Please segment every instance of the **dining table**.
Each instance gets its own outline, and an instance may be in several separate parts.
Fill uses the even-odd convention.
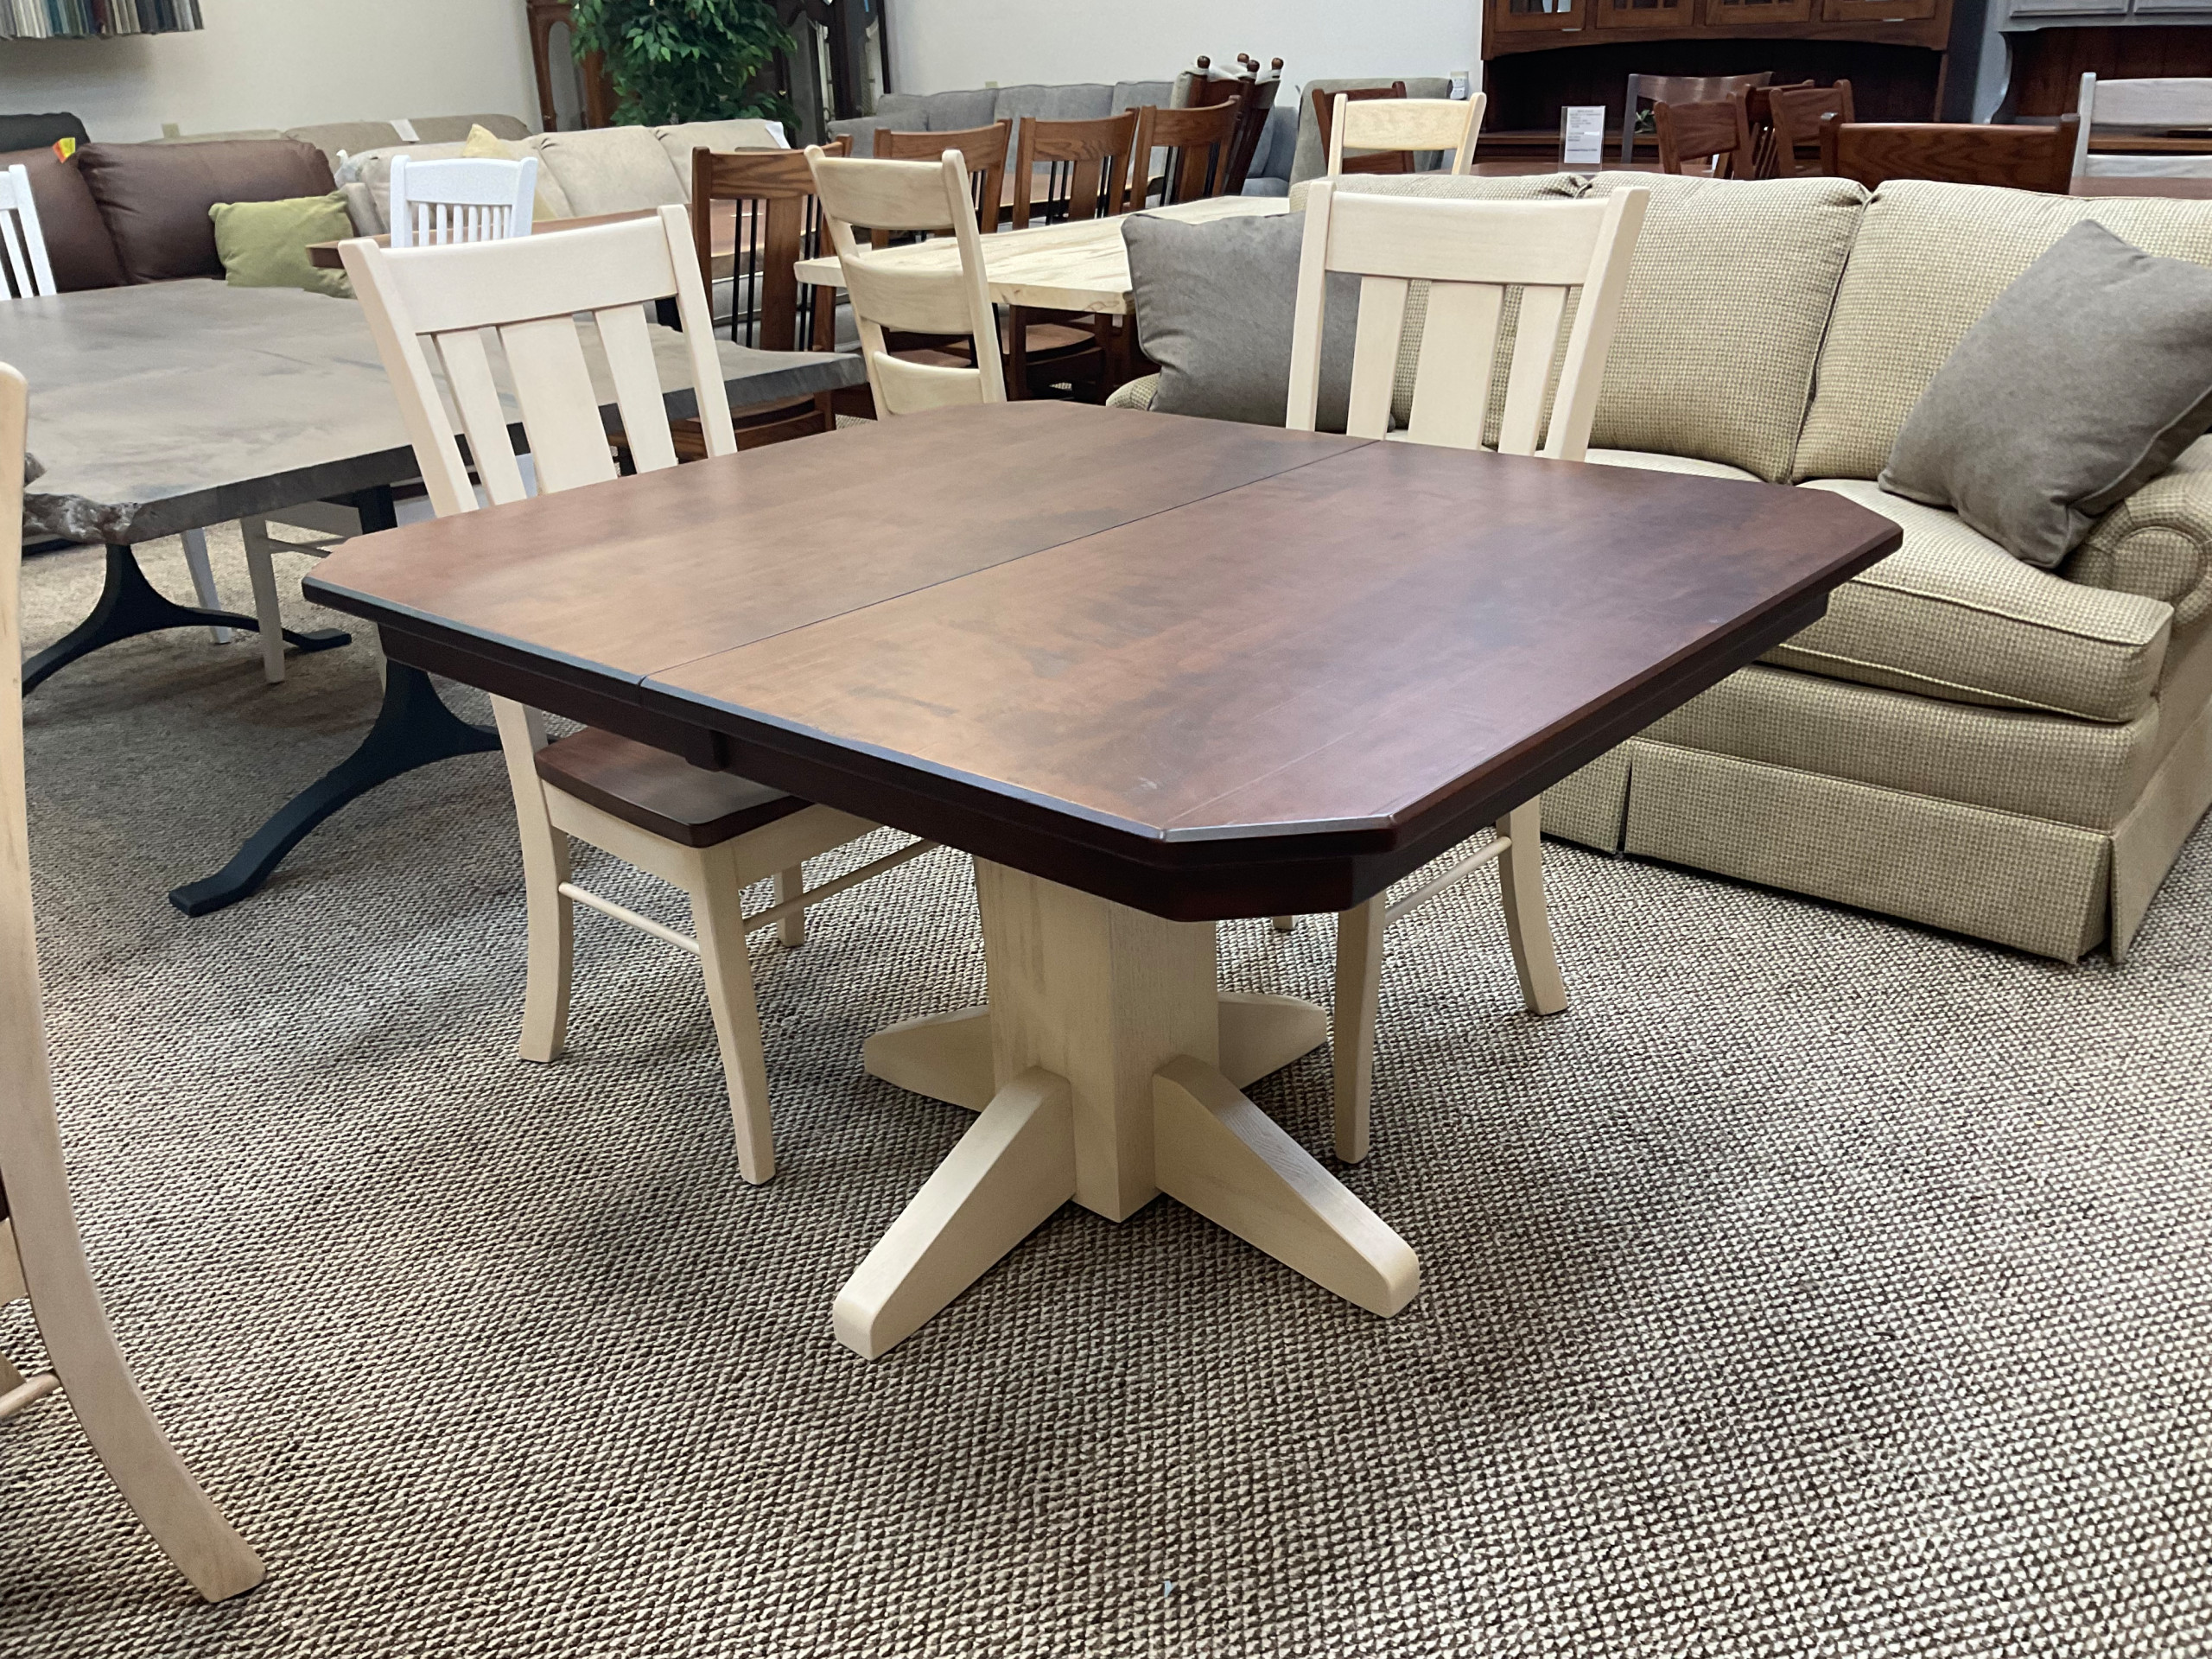
[[[21,369],[30,385],[30,446],[46,470],[24,499],[27,532],[105,548],[104,589],[85,621],[26,660],[25,693],[105,645],[150,632],[200,626],[256,631],[254,617],[175,603],[149,582],[133,550],[147,542],[313,502],[351,506],[365,529],[383,529],[397,518],[391,487],[417,476],[412,448],[359,305],[304,291],[193,279],[17,299],[0,306],[0,360]],[[402,664],[387,674],[378,715],[353,754],[283,806],[214,874],[176,887],[168,896],[187,914],[205,914],[256,892],[297,842],[360,794],[423,764],[498,747],[492,734],[450,713],[427,677]],[[716,344],[732,404],[767,402],[862,384],[865,372],[850,355],[757,351],[723,340]],[[696,413],[688,354],[680,334],[653,326],[648,334],[671,416]],[[611,422],[613,391],[594,329],[581,330],[596,392]],[[302,652],[347,644],[341,630],[286,631],[286,639]]]
[[[868,1071],[977,1116],[833,1299],[836,1338],[871,1358],[910,1336],[1069,1201],[1120,1223],[1165,1193],[1360,1309],[1389,1317],[1416,1294],[1414,1249],[1252,1101],[1250,1085],[1326,1039],[1324,1010],[1296,997],[1224,995],[1217,982],[1218,921],[1355,907],[1821,616],[1828,592],[1900,544],[1894,523],[1827,493],[1049,402],[940,410],[659,472],[358,538],[307,582],[316,602],[376,622],[391,657],[971,855],[986,965],[987,1001],[903,1021],[868,1039]]]

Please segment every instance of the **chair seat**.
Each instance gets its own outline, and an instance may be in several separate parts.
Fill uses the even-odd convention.
[[[711,847],[806,809],[810,803],[735,775],[703,770],[671,754],[606,731],[588,728],[538,750],[535,764],[544,783],[665,840],[696,848]]]

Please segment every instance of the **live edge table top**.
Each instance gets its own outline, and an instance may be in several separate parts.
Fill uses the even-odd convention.
[[[1894,524],[1827,493],[1032,402],[911,416],[353,540],[309,577],[311,598],[378,621],[393,657],[1159,915],[1183,920],[1349,909],[1820,617],[1829,590],[1899,544]]]

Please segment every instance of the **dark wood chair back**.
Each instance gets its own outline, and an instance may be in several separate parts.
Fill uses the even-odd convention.
[[[1821,168],[1827,175],[1849,178],[1872,188],[1890,179],[1917,179],[1996,186],[2061,194],[2069,191],[2079,125],[2079,116],[2069,113],[2054,126],[1930,124],[1853,124],[1829,114],[1820,121]]]
[[[1386,87],[1345,89],[1338,92],[1325,92],[1316,87],[1311,95],[1317,118],[1320,152],[1325,158],[1331,147],[1335,97],[1342,96],[1351,101],[1386,99],[1403,99],[1408,95],[1404,82],[1397,81]],[[1414,172],[1414,156],[1409,152],[1389,151],[1362,155],[1345,155],[1341,170],[1344,175],[1363,174],[1399,175]]]
[[[1013,122],[1005,119],[983,128],[942,132],[908,132],[880,128],[874,132],[874,159],[935,161],[947,150],[959,151],[968,165],[979,232],[992,234],[1001,224],[1007,160],[1013,141]],[[879,249],[888,245],[893,233],[884,231],[871,232],[872,245]]]
[[[1224,102],[1182,109],[1140,108],[1135,145],[1135,169],[1128,205],[1132,212],[1149,203],[1154,185],[1159,185],[1162,206],[1226,194],[1243,102],[1241,96]],[[1156,180],[1149,177],[1155,151],[1165,150],[1164,173]]]
[[[1013,203],[1014,227],[1027,228],[1035,217],[1051,224],[1117,214],[1127,210],[1138,115],[1133,109],[1121,116],[1089,120],[1054,121],[1027,117],[1022,122],[1016,153]],[[1041,166],[1046,176],[1040,181],[1037,171]]]
[[[1628,75],[1623,116],[1621,160],[1624,164],[1633,163],[1637,110],[1640,103],[1681,105],[1721,101],[1757,88],[1771,86],[1772,72],[1730,76],[1695,77],[1637,74]]]
[[[1819,134],[1821,118],[1834,114],[1847,125],[1855,119],[1851,81],[1841,79],[1827,88],[1811,85],[1773,89],[1765,93],[1771,137],[1772,172],[1763,176],[1795,176],[1800,170],[1820,171]]]
[[[809,164],[804,153],[783,149],[721,152],[702,149],[694,150],[691,223],[695,251],[710,302],[718,275],[714,257],[715,203],[734,202],[736,224],[730,274],[733,288],[730,338],[738,344],[770,351],[834,350],[836,289],[799,284],[793,269],[795,263],[828,251]],[[824,151],[842,156],[849,146],[842,137]]]
[[[1745,93],[1747,119],[1751,137],[1753,161],[1750,177],[1764,179],[1777,176],[1784,170],[1777,162],[1770,100],[1776,92],[1793,89],[1770,86],[1748,89]],[[1809,79],[1793,84],[1793,87],[1813,88],[1815,83]]]
[[[1661,165],[1666,174],[1682,174],[1685,162],[1710,161],[1712,172],[1718,176],[1751,177],[1754,151],[1748,120],[1746,92],[1723,99],[1685,104],[1660,103],[1654,106]]]
[[[1233,101],[1238,105],[1237,126],[1230,146],[1227,177],[1221,194],[1242,194],[1280,91],[1284,62],[1279,56],[1263,68],[1257,59],[1240,53],[1237,62],[1243,72],[1239,78],[1211,77],[1210,60],[1202,54],[1197,60],[1198,78],[1192,92],[1192,108]]]

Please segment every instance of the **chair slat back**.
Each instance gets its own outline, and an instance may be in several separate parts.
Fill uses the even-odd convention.
[[[1310,93],[1323,155],[1338,154],[1334,134],[1335,111],[1339,104],[1405,99],[1405,84],[1400,80],[1385,86],[1349,89],[1333,95],[1316,87]],[[1388,150],[1378,153],[1339,157],[1338,173],[1399,175],[1414,171],[1411,154]]]
[[[1486,105],[1486,95],[1478,92],[1466,100],[1396,98],[1354,99],[1350,92],[1338,92],[1333,101],[1332,118],[1328,124],[1326,177],[1339,177],[1346,169],[1347,151],[1418,153],[1440,150],[1447,156],[1450,174],[1465,176],[1471,171],[1477,141]]]
[[[1820,121],[1822,172],[1831,176],[1846,177],[1873,188],[1889,179],[1922,179],[2066,194],[2070,187],[2081,123],[2077,115],[2068,113],[2054,126],[1946,124],[1851,124],[1831,114]]]
[[[1049,121],[1033,117],[1023,118],[1016,153],[1012,225],[1025,229],[1034,216],[1053,223],[1116,215],[1126,211],[1138,117],[1133,109],[1119,116],[1092,120]],[[1042,198],[1038,197],[1037,168],[1046,168]]]
[[[1165,169],[1157,181],[1163,206],[1227,194],[1242,97],[1234,95],[1225,101],[1177,110],[1147,106],[1139,109],[1129,205],[1133,210],[1148,204],[1154,180],[1149,177],[1155,153],[1165,150]]]
[[[538,158],[453,158],[412,162],[404,154],[393,157],[391,170],[391,245],[395,247],[464,243],[529,236],[532,226]]]
[[[2212,129],[2212,79],[2191,77],[2107,79],[2084,74],[2084,92],[2088,94],[2078,110],[2084,124],[2158,131]]]
[[[970,194],[981,234],[992,234],[999,228],[1007,158],[1013,146],[1014,124],[1009,118],[979,129],[942,132],[906,132],[879,128],[874,134],[873,154],[876,159],[937,162],[947,149],[961,153],[969,168]],[[871,245],[879,249],[889,245],[892,233],[885,229],[871,228]]]
[[[810,147],[806,154],[861,336],[863,356],[880,416],[889,417],[941,406],[1007,401],[996,321],[988,295],[966,158],[950,149],[935,162],[830,158],[820,147]],[[960,256],[957,270],[932,271],[900,268],[896,255],[861,247],[854,227],[952,233]],[[973,343],[976,367],[957,369],[904,361],[893,357],[884,337],[886,329],[938,335],[964,335]]]
[[[1774,171],[1777,176],[1792,176],[1798,169],[1800,150],[1811,149],[1811,163],[1817,168],[1820,123],[1824,117],[1834,115],[1845,124],[1856,119],[1851,81],[1841,79],[1827,88],[1806,86],[1771,89],[1766,95],[1773,131]]]
[[[1755,88],[1771,86],[1772,71],[1738,75],[1702,77],[1631,74],[1627,78],[1623,120],[1621,158],[1624,164],[1633,162],[1637,120],[1639,103],[1667,103],[1677,105],[1720,101]]]
[[[1238,109],[1237,123],[1230,147],[1226,181],[1220,194],[1242,194],[1281,86],[1283,60],[1278,57],[1264,71],[1256,58],[1239,53],[1240,75],[1213,72],[1209,57],[1199,56],[1188,97],[1188,107],[1202,107],[1230,101]]]
[[[1662,172],[1680,175],[1688,162],[1704,162],[1713,176],[1751,177],[1754,171],[1754,152],[1747,111],[1747,93],[1741,92],[1719,101],[1679,104],[1659,103],[1654,110]]]
[[[835,349],[835,290],[798,283],[794,267],[798,262],[829,251],[810,167],[803,153],[779,148],[720,153],[702,148],[694,150],[690,226],[694,251],[703,283],[711,297],[714,282],[715,203],[725,201],[734,204],[735,235],[732,251],[730,338],[737,343],[768,351]],[[839,156],[847,153],[849,141],[840,136],[824,151]]]
[[[27,168],[19,163],[0,170],[0,300],[52,295],[57,292]]]
[[[1293,339],[1287,425],[1312,431],[1318,417],[1324,306],[1330,272],[1351,272],[1361,277],[1347,433],[1358,437],[1386,436],[1409,287],[1414,281],[1428,283],[1428,299],[1408,435],[1414,441],[1471,448],[1481,445],[1496,377],[1498,340],[1509,289],[1521,291],[1520,311],[1505,381],[1500,452],[1544,455],[1578,461],[1584,455],[1630,265],[1649,203],[1649,189],[1625,188],[1600,200],[1529,202],[1428,200],[1345,194],[1325,180],[1309,194]],[[1580,294],[1547,429],[1543,411],[1561,322],[1569,295]]]
[[[733,454],[736,446],[709,307],[682,208],[664,206],[653,216],[540,237],[389,251],[364,238],[341,243],[340,253],[391,381],[435,510],[442,516],[475,509],[478,500],[439,394],[429,352],[435,351],[486,493],[498,505],[525,496],[489,342],[500,348],[541,492],[569,489],[617,476],[580,330],[595,331],[635,467],[644,472],[676,465],[669,419],[648,331],[646,308],[664,298],[676,301],[708,454]]]

